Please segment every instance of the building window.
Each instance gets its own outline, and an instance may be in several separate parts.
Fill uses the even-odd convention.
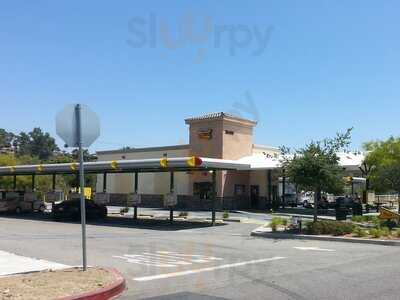
[[[195,182],[193,188],[193,193],[195,196],[199,196],[200,199],[211,199],[212,193],[212,183],[210,182]]]
[[[237,196],[244,196],[245,194],[245,185],[237,184],[235,184],[234,189],[234,195]]]

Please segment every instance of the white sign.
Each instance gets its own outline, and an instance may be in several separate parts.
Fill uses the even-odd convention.
[[[166,207],[173,206],[177,205],[178,201],[177,200],[177,194],[173,193],[169,193],[165,195],[164,196],[164,206]]]
[[[368,192],[367,197],[367,203],[370,204],[374,204],[375,200],[375,192]]]
[[[130,206],[136,206],[140,204],[141,204],[141,195],[136,193],[131,193],[133,194],[129,194],[127,200],[127,205]]]
[[[62,138],[68,147],[78,147],[76,105],[72,104],[66,106],[62,111],[57,114],[56,119],[56,132],[59,137]],[[84,105],[80,105],[81,123],[81,129],[82,147],[88,147],[99,137],[100,133],[100,123],[97,114],[92,111],[88,106]]]

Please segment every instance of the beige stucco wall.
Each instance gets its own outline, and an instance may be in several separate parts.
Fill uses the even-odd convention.
[[[138,183],[138,192],[141,194],[164,194],[169,192],[170,180],[170,174],[166,172],[164,173],[140,173]],[[134,152],[117,153],[103,154],[99,153],[98,158],[99,161],[107,161],[124,159],[128,160],[133,159],[160,158],[165,154],[169,157],[185,157],[189,156],[189,148],[185,149],[169,150]],[[134,174],[107,174],[107,192],[112,193],[131,193],[134,189]],[[175,191],[181,195],[191,195],[191,189],[189,186],[189,175],[185,172],[176,172],[174,176],[175,182]],[[98,174],[96,190],[101,192],[103,188],[103,175]]]

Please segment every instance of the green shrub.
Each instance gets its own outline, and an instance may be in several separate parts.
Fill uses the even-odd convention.
[[[288,223],[288,219],[284,218],[283,218],[281,222],[282,226],[283,226],[285,227],[285,231],[286,230]]]
[[[386,237],[390,236],[390,229],[387,227],[383,227],[381,228],[382,236]]]
[[[342,235],[349,234],[353,232],[354,226],[353,224],[349,222],[331,221],[318,221],[316,222],[308,223],[306,229],[307,227],[307,232],[310,234],[318,235],[325,234]]]
[[[354,228],[353,233],[356,237],[366,237],[368,235],[367,231],[358,226]]]
[[[369,233],[370,233],[370,235],[374,238],[381,238],[382,234],[382,230],[377,228],[372,228],[374,229],[371,229]]]
[[[269,225],[274,233],[275,232],[277,231],[278,226],[283,224],[283,221],[284,219],[280,217],[273,217]]]
[[[362,216],[354,216],[350,219],[354,222],[361,223],[366,221],[364,217]]]
[[[223,213],[223,219],[228,219],[229,217],[229,212],[225,211]]]
[[[395,221],[391,220],[383,220],[380,222],[380,226],[382,227],[386,227],[390,229],[391,230],[397,226],[397,223]]]
[[[400,228],[396,230],[394,234],[395,237],[400,238]]]

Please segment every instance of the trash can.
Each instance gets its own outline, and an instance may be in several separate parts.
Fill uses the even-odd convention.
[[[360,203],[354,203],[352,207],[353,216],[361,216],[363,215],[362,208],[362,204]]]
[[[348,209],[345,207],[338,207],[335,209],[336,219],[336,220],[341,221],[345,221],[347,219]]]

